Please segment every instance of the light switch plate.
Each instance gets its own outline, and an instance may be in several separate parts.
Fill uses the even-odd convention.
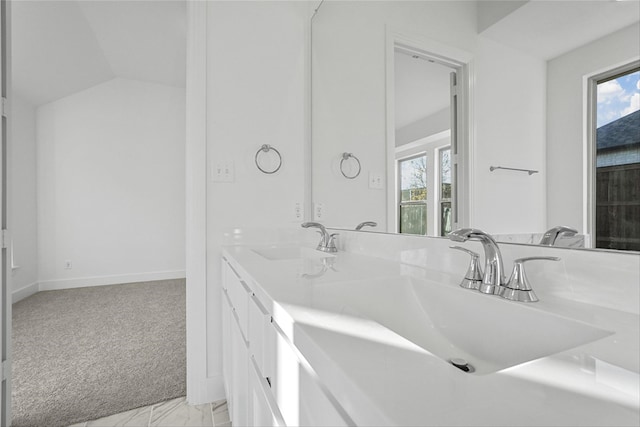
[[[233,160],[228,160],[224,161],[220,161],[215,163],[211,170],[211,181],[216,182],[225,182],[227,183],[234,182],[235,176],[234,164]]]
[[[379,173],[370,172],[369,175],[369,188],[372,189],[383,189],[384,187],[383,179],[383,175]]]

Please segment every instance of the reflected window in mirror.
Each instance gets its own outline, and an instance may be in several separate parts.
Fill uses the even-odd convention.
[[[407,158],[398,160],[399,186],[398,192],[399,208],[399,218],[398,231],[405,234],[426,235],[427,233],[428,206],[427,189],[427,157],[425,153]]]
[[[594,115],[591,140],[595,145],[592,175],[593,190],[592,201],[592,227],[594,227],[596,248],[640,251],[640,67],[635,63],[600,75],[591,80],[596,89],[592,91],[592,101]]]
[[[439,149],[438,154],[439,164],[438,162],[439,176],[439,199],[438,203],[440,208],[439,217],[439,236],[447,236],[452,231],[452,215],[451,196],[452,192],[451,169],[451,148],[448,146]]]
[[[451,196],[452,192],[451,165],[451,145],[442,145],[442,139],[439,146],[429,142],[421,145],[417,154],[404,154],[400,149],[396,154],[396,168],[398,179],[398,184],[396,197],[398,213],[397,232],[406,234],[446,236],[451,230],[452,219]]]

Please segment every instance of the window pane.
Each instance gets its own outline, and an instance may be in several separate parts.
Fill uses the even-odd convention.
[[[423,156],[400,161],[399,164],[400,168],[401,201],[421,201],[426,200],[427,193],[426,184],[426,156]]]
[[[640,71],[636,70],[616,78],[598,83],[597,88],[596,172],[595,207],[596,217],[595,221],[596,247],[601,248],[628,250],[640,250]]]
[[[451,149],[444,149],[440,151],[440,193],[441,191],[440,198],[443,199],[451,199]]]
[[[400,233],[422,235],[426,235],[427,213],[427,209],[426,204],[418,204],[414,205],[400,205]]]
[[[440,219],[441,219],[440,223],[441,227],[440,234],[441,236],[445,236],[449,234],[452,230],[451,229],[451,202],[442,202],[441,205]]]

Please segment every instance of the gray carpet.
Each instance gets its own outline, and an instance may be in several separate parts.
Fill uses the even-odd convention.
[[[12,405],[14,426],[64,426],[109,415],[185,395],[186,389],[185,280],[181,279],[39,292],[13,305],[13,379]]]

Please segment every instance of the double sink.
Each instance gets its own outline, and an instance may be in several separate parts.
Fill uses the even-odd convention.
[[[540,310],[529,305],[497,298],[460,288],[456,285],[405,276],[392,276],[368,280],[336,281],[326,283],[308,283],[313,286],[314,305],[330,312],[350,314],[374,321],[444,361],[474,375],[488,374],[557,353],[604,338],[613,333],[585,323]],[[270,261],[321,259],[334,256],[307,247],[254,247],[254,252]]]

